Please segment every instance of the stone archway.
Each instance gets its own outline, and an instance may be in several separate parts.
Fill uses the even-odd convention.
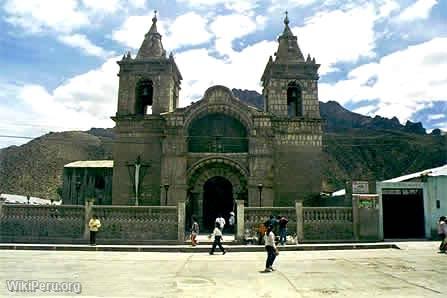
[[[230,199],[227,195],[221,196],[227,200],[231,200],[231,204],[235,209],[235,200],[246,196],[247,188],[247,180],[248,174],[246,170],[236,162],[232,160],[224,158],[210,158],[198,162],[189,169],[188,176],[189,198],[187,214],[188,217],[195,215],[203,228],[204,220],[206,218],[206,224],[209,225],[209,215],[203,212],[213,212],[212,216],[221,212],[229,213],[228,207],[224,207],[223,210],[204,208],[205,190],[212,192],[217,190],[210,189],[210,185],[213,185],[225,193],[231,188]],[[216,204],[219,206],[228,206],[223,202]],[[230,215],[228,214],[221,214],[226,218]]]

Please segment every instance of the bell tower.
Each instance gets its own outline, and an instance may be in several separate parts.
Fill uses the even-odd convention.
[[[290,29],[287,11],[284,22],[284,29],[278,40],[278,48],[274,58],[270,57],[261,79],[263,84],[263,93],[265,100],[264,107],[266,115],[270,116],[273,136],[274,166],[274,173],[275,181],[273,186],[275,194],[275,204],[290,206],[296,201],[318,196],[321,190],[322,174],[322,139],[323,131],[322,127],[323,121],[320,115],[319,108],[317,82],[319,78],[318,73],[319,64],[309,54],[305,60],[296,38]]]
[[[158,115],[167,112],[171,112],[178,107],[180,84],[182,77],[171,53],[168,58],[162,44],[162,36],[157,30],[157,17],[155,12],[151,26],[143,41],[141,46],[135,58],[131,57],[130,52],[123,56],[122,60],[118,61],[120,67],[119,76],[119,87],[117,116],[140,116],[148,114]]]
[[[152,19],[152,25],[147,33],[135,58],[128,53],[118,62],[120,68],[119,75],[118,108],[115,117],[111,117],[116,123],[115,129],[115,140],[113,150],[114,163],[113,176],[112,205],[155,205],[160,203],[160,192],[163,151],[163,143],[165,136],[166,114],[174,111],[178,106],[181,75],[172,54],[167,57],[162,42],[162,37],[157,28],[157,18],[156,13]]]
[[[264,107],[265,111],[281,117],[294,118],[320,118],[318,99],[317,82],[319,78],[317,71],[320,65],[315,63],[315,58],[311,58],[309,54],[305,60],[299,47],[296,36],[294,36],[289,26],[289,21],[287,11],[284,21],[285,26],[282,33],[278,38],[278,49],[275,54],[275,58],[270,57],[261,79],[263,84],[263,93],[265,100]]]

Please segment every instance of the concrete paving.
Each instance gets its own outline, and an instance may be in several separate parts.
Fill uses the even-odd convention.
[[[410,243],[399,243],[400,249],[308,251],[282,251],[274,265],[278,270],[270,273],[260,273],[264,269],[265,253],[257,252],[232,252],[222,256],[219,252],[212,256],[205,253],[112,252],[96,251],[52,251],[0,250],[0,297],[147,297],[447,297],[447,255],[436,253],[437,242],[412,242]],[[81,294],[41,293],[10,293],[6,286],[6,280],[30,280],[64,282],[81,282],[82,290]]]

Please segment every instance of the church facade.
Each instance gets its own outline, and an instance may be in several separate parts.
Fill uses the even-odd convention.
[[[283,33],[278,37],[278,49],[273,58],[269,58],[261,79],[263,88],[264,106],[263,110],[248,105],[234,96],[229,88],[222,86],[211,86],[204,94],[202,99],[186,107],[178,108],[182,76],[172,54],[167,56],[162,44],[162,36],[158,33],[156,15],[152,20],[152,25],[134,59],[129,53],[120,60],[118,103],[116,115],[112,119],[116,122],[115,134],[111,204],[116,205],[174,205],[179,201],[186,201],[188,215],[195,214],[200,222],[209,227],[219,213],[227,217],[230,211],[234,210],[235,200],[244,200],[247,206],[292,206],[297,201],[320,192],[321,183],[322,135],[322,120],[319,113],[318,92],[318,64],[309,56],[305,59],[289,26],[289,21],[286,14]],[[71,197],[79,197],[76,192]]]
[[[112,203],[122,205],[173,205],[179,200],[186,200],[191,212],[205,222],[219,213],[225,214],[233,209],[235,199],[245,200],[248,206],[289,206],[309,195],[319,193],[321,184],[322,122],[319,111],[318,96],[318,64],[309,56],[305,59],[290,28],[287,16],[284,21],[284,30],[278,39],[278,48],[274,58],[270,57],[261,78],[263,84],[264,110],[249,106],[235,97],[226,86],[214,86],[209,88],[201,100],[183,108],[178,107],[182,76],[172,54],[167,56],[162,44],[162,37],[158,32],[156,15],[152,20],[152,25],[134,59],[127,53],[119,63],[119,78],[118,110],[113,119],[116,123],[115,132]]]

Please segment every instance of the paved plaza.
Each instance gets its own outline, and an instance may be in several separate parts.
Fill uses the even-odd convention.
[[[230,252],[224,256],[219,253],[212,256],[205,253],[185,253],[72,251],[68,252],[54,251],[0,250],[0,297],[28,297],[32,296],[65,297],[447,297],[447,255],[436,253],[436,242],[398,243],[402,249],[348,250],[332,251],[283,251],[275,263],[277,271],[270,273],[260,273],[264,268],[265,254],[260,252]],[[64,282],[80,282],[82,289],[80,294],[42,293],[14,293],[7,290],[6,280],[30,280]]]

